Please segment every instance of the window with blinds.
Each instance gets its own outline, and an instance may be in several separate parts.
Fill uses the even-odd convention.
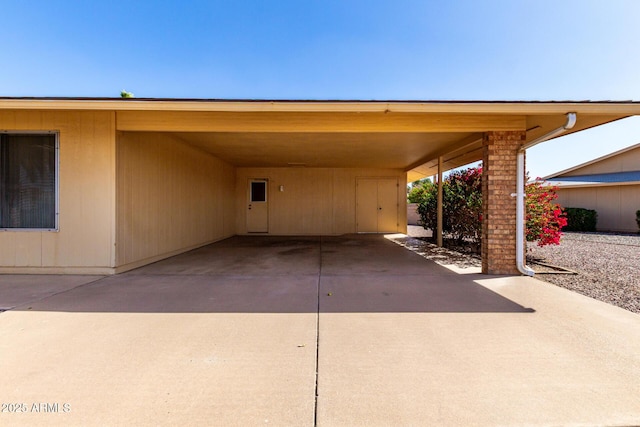
[[[0,136],[0,229],[45,230],[57,230],[57,134],[51,133],[42,134],[34,133],[18,133],[2,132]]]

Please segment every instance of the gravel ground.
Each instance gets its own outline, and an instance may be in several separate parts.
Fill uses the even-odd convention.
[[[602,233],[585,233],[565,232],[560,245],[539,247],[534,243],[527,244],[527,262],[537,273],[536,278],[611,304],[636,313],[640,313],[640,235],[626,235]],[[419,239],[432,235],[418,226],[409,226],[407,238],[397,239],[399,243],[415,251],[429,259],[445,264],[454,264],[461,268],[480,265],[479,257],[460,253],[438,247]],[[538,264],[543,263],[559,267],[560,270]],[[566,274],[568,269],[578,274]]]
[[[600,233],[585,233],[565,232],[559,246],[538,247],[535,243],[528,245],[527,259],[533,269],[547,271],[549,269],[540,268],[535,262],[539,261],[575,271],[577,275],[561,274],[538,274],[537,278],[640,314],[640,235],[623,235]]]

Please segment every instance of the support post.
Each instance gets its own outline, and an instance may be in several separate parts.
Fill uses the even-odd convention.
[[[492,131],[484,134],[483,143],[483,165],[482,182],[483,210],[482,225],[482,272],[486,274],[508,274],[519,275],[516,259],[516,205],[517,199],[515,195],[517,191],[517,153],[527,137],[525,131]]]
[[[438,181],[437,204],[437,225],[436,238],[438,247],[443,247],[443,157],[439,155],[438,160]]]

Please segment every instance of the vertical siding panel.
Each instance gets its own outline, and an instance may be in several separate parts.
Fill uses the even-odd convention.
[[[118,230],[130,230],[126,233],[118,232],[119,245],[129,248],[118,256],[118,266],[160,258],[234,234],[235,227],[225,227],[223,217],[225,211],[231,218],[235,210],[234,204],[235,168],[209,154],[193,147],[168,134],[141,132],[126,132],[121,135],[119,144],[121,165],[118,169],[119,180],[125,183],[132,197],[119,197]]]
[[[223,178],[224,180],[222,193],[224,202],[222,207],[223,211],[223,217],[221,218],[223,225],[223,236],[228,236],[236,233],[236,210],[237,212],[236,203],[236,182],[235,169],[225,163],[223,166]]]

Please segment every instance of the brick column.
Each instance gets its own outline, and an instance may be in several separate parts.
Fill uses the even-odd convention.
[[[518,149],[525,140],[526,136],[525,131],[492,131],[484,134],[483,141],[483,160],[482,193],[483,199],[482,246],[481,250],[482,262],[482,274],[519,274],[516,264],[516,198],[510,195],[516,192],[516,157]]]

